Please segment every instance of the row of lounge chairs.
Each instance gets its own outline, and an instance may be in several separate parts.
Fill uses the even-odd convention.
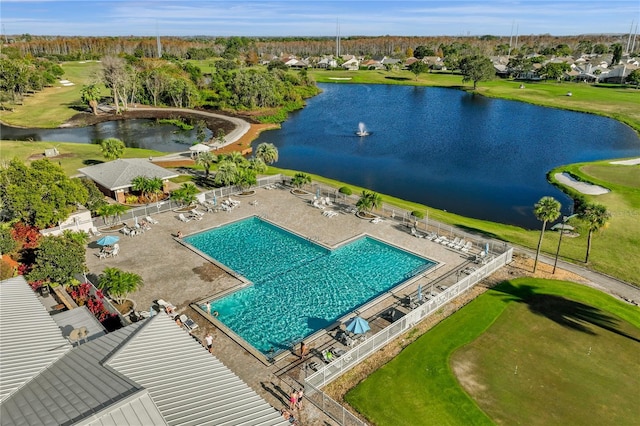
[[[334,206],[334,204],[330,199],[329,197],[320,197],[314,196],[312,203],[313,206],[320,209],[325,209],[326,207],[330,207]]]
[[[337,216],[339,213],[332,210],[324,210],[322,214],[323,216],[332,217]]]
[[[423,238],[448,247],[457,250],[461,251],[466,253],[472,248],[473,244],[471,241],[467,241],[463,238],[459,237],[456,237],[452,240],[445,236],[439,236],[434,233],[423,234],[419,233],[415,227],[411,227],[411,234],[418,238]]]
[[[176,311],[176,307],[172,304],[163,300],[164,299],[158,299],[156,302],[159,307],[164,310],[167,315],[168,315],[177,322],[180,321],[181,326],[190,332],[198,328],[198,324],[194,320],[190,318],[185,314],[178,314]]]

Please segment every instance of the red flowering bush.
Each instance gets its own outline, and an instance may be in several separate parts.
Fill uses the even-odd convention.
[[[43,280],[35,280],[37,281],[33,281],[29,282],[29,286],[31,287],[34,292],[36,292],[43,286],[44,282]]]
[[[19,244],[19,250],[24,249],[33,249],[38,247],[39,241],[42,236],[39,232],[38,228],[33,226],[27,225],[21,222],[16,222],[13,226],[11,233],[12,238]]]
[[[110,313],[105,307],[103,301],[104,297],[102,290],[97,290],[94,296],[90,296],[91,285],[88,283],[83,283],[77,286],[76,286],[70,291],[70,295],[78,306],[86,305],[90,312],[101,322],[118,315]]]

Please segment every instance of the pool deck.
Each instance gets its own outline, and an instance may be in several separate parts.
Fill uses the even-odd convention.
[[[244,283],[185,245],[174,236],[180,231],[185,236],[251,216],[258,216],[322,244],[333,247],[357,236],[365,234],[438,262],[439,266],[412,280],[400,290],[389,292],[364,308],[358,309],[358,314],[369,321],[373,334],[390,323],[382,314],[393,308],[398,315],[407,312],[406,295],[415,295],[418,285],[422,285],[423,292],[427,297],[441,285],[452,285],[460,270],[470,263],[470,255],[479,251],[477,246],[468,253],[462,253],[430,241],[412,236],[408,227],[390,217],[377,224],[363,219],[348,211],[353,207],[339,204],[328,208],[339,213],[333,217],[327,217],[310,202],[314,195],[300,197],[292,194],[286,187],[275,189],[257,189],[255,195],[248,197],[232,196],[242,204],[229,212],[205,213],[201,220],[192,220],[187,223],[179,221],[177,213],[167,212],[152,216],[160,222],[140,236],[130,237],[120,234],[120,252],[117,257],[102,259],[98,258],[99,248],[94,237],[87,248],[87,264],[90,278],[98,275],[107,267],[115,267],[141,275],[144,281],[142,288],[129,296],[137,302],[137,310],[144,311],[155,305],[155,300],[162,299],[175,305],[179,313],[185,313],[200,325],[192,334],[201,341],[208,331],[214,336],[213,354],[217,357],[277,409],[288,405],[287,393],[294,387],[300,387],[309,363],[323,364],[320,350],[332,347],[344,347],[335,340],[338,323],[328,332],[317,333],[314,338],[305,340],[310,348],[310,356],[302,362],[295,353],[297,347],[277,358],[275,362],[267,365],[220,330],[189,304],[197,302],[236,288]],[[335,424],[309,403],[300,414],[302,424]]]

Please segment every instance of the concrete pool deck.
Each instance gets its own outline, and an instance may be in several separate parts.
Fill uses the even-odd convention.
[[[448,248],[434,242],[412,236],[408,227],[388,217],[378,224],[361,219],[339,204],[330,209],[339,213],[333,217],[322,216],[322,211],[311,204],[312,194],[302,197],[291,194],[289,189],[257,189],[255,195],[248,197],[232,196],[241,202],[241,206],[228,212],[205,213],[202,220],[192,220],[187,223],[179,221],[177,213],[169,212],[152,215],[159,223],[140,236],[128,237],[120,233],[120,252],[117,257],[102,259],[98,258],[99,248],[94,237],[87,250],[87,264],[90,276],[97,276],[107,267],[114,267],[142,275],[144,286],[130,296],[137,304],[137,310],[144,311],[155,305],[155,300],[162,299],[175,305],[179,313],[185,313],[200,325],[192,334],[201,341],[208,331],[214,335],[213,354],[276,408],[287,406],[286,394],[293,387],[300,387],[308,363],[315,362],[322,366],[321,349],[341,346],[335,339],[335,329],[306,341],[311,349],[310,357],[303,362],[292,352],[283,354],[274,364],[266,365],[203,317],[191,304],[243,285],[242,281],[189,248],[173,236],[179,231],[185,236],[251,216],[260,216],[306,237],[332,247],[361,234],[366,234],[438,262],[440,266],[412,280],[399,292],[387,294],[374,304],[358,310],[359,315],[369,320],[373,334],[390,323],[379,314],[392,308],[400,315],[408,309],[405,302],[407,294],[415,295],[418,285],[422,285],[424,294],[438,292],[437,285],[452,285],[462,269],[471,263],[470,255],[479,252],[480,246],[476,244],[471,252],[465,253]],[[333,424],[321,412],[306,404],[303,424]]]

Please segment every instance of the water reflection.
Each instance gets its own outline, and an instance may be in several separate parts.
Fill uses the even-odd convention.
[[[84,127],[45,129],[26,129],[10,127],[0,124],[0,129],[3,139],[9,140],[90,143],[108,138],[117,138],[122,140],[127,147],[152,149],[164,152],[186,151],[197,139],[197,129],[183,130],[171,124],[159,124],[153,119],[131,119],[110,121]],[[212,132],[207,128],[205,132],[207,140],[212,137]]]
[[[321,84],[322,94],[309,100],[305,109],[293,113],[279,130],[263,132],[253,146],[262,142],[274,143],[279,149],[279,167],[302,170],[347,182],[401,198],[472,217],[535,228],[540,225],[531,212],[534,203],[547,194],[562,201],[565,215],[569,213],[570,199],[546,182],[545,173],[554,167],[569,163],[640,155],[640,140],[630,128],[613,120],[597,116],[535,106],[529,104],[488,98],[452,89],[374,85],[339,85]],[[354,123],[364,122],[371,134],[364,139],[353,134]]]

